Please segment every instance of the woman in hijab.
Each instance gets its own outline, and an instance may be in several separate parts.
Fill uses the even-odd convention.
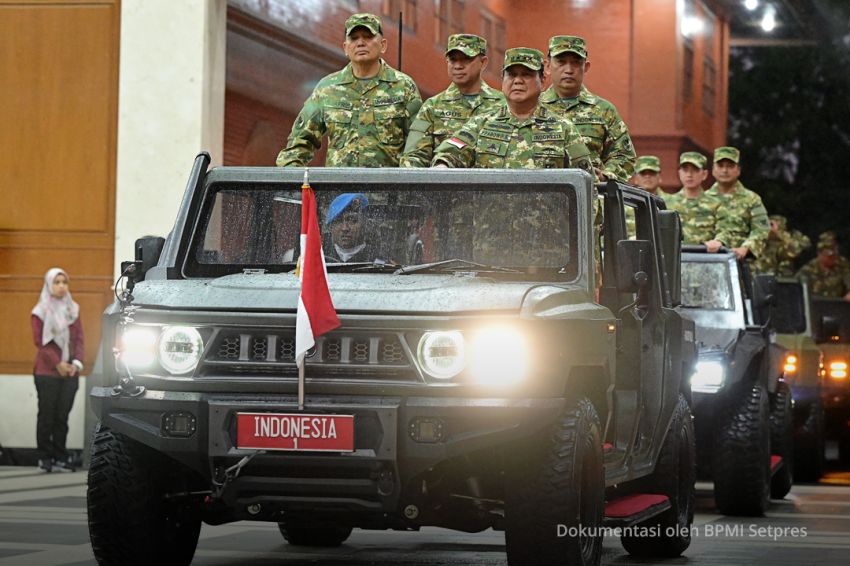
[[[37,440],[40,468],[46,471],[74,471],[65,447],[68,430],[68,418],[78,386],[78,377],[83,368],[84,346],[84,336],[79,314],[79,305],[73,301],[69,289],[69,278],[66,272],[59,268],[52,268],[46,273],[39,301],[33,309],[31,318],[33,338],[37,351],[34,369],[34,376],[38,397]]]

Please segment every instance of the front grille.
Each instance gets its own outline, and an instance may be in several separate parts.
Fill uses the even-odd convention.
[[[410,357],[410,351],[405,345],[403,332],[335,331],[317,339],[315,348],[307,354],[310,379],[327,379],[342,380],[346,379],[388,381],[419,381],[418,375]],[[266,329],[221,329],[214,335],[212,346],[208,348],[198,376],[277,376],[285,378],[298,377],[295,362],[295,340],[293,331],[270,331]]]

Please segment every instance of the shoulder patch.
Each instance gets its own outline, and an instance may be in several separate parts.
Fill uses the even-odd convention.
[[[447,139],[447,143],[448,143],[459,149],[462,149],[467,146],[467,144],[455,137],[454,137]]]

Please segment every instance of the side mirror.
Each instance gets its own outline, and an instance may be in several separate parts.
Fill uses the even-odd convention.
[[[821,334],[824,342],[837,342],[841,340],[841,322],[839,318],[834,316],[824,315],[821,319]]]
[[[157,265],[165,243],[165,239],[161,237],[151,236],[146,236],[136,240],[135,245],[135,261],[142,261],[141,268],[141,272],[136,275],[137,281],[143,279],[146,272],[151,268]]]
[[[650,283],[649,269],[651,262],[650,255],[652,251],[651,243],[646,240],[622,240],[617,243],[616,249],[617,269],[617,290],[624,293],[635,293]]]

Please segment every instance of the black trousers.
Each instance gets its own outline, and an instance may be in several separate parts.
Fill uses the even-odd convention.
[[[78,386],[78,377],[69,378],[45,376],[34,376],[38,399],[38,411],[36,436],[39,458],[46,459],[62,460],[67,459],[66,442],[68,430],[68,418]]]

